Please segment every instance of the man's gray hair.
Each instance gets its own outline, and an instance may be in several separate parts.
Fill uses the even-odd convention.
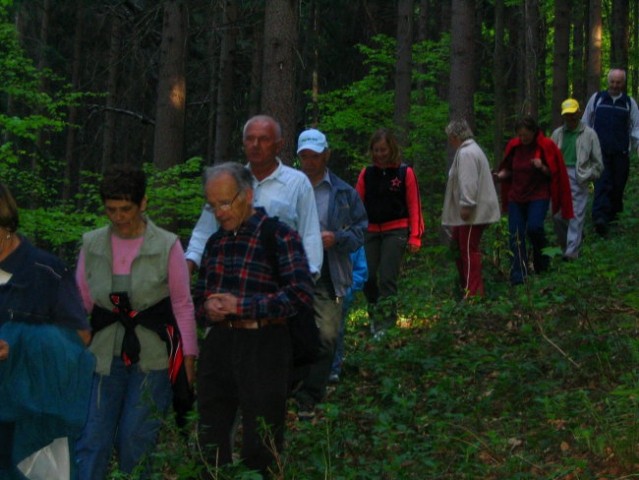
[[[474,136],[472,131],[466,120],[461,119],[459,120],[453,120],[449,123],[445,129],[445,133],[449,136],[453,136],[461,141],[464,141],[473,137]]]
[[[246,132],[248,127],[253,123],[258,121],[272,124],[276,138],[274,140],[279,141],[282,137],[282,129],[280,123],[272,117],[268,115],[255,115],[248,120],[245,124],[243,128],[243,140],[246,136]]]
[[[250,189],[253,190],[253,178],[248,168],[238,162],[229,161],[206,168],[204,173],[205,179],[205,184],[209,182],[209,181],[222,175],[228,175],[234,179],[240,192],[244,192]]]
[[[625,69],[619,68],[611,68],[608,73],[607,80],[608,78],[608,82],[614,72],[621,72],[623,79],[624,85],[626,82],[626,73]]]

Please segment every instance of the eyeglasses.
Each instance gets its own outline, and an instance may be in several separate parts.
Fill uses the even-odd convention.
[[[238,191],[235,195],[232,200],[224,202],[221,202],[221,203],[217,205],[209,204],[212,211],[215,212],[225,212],[229,211],[232,207],[233,204],[238,197],[240,193],[240,191]]]

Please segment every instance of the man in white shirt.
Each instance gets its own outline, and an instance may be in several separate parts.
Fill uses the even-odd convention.
[[[269,216],[276,217],[297,231],[301,237],[311,272],[316,278],[320,275],[323,258],[323,247],[313,189],[310,182],[305,174],[283,164],[278,157],[283,145],[280,124],[270,116],[258,115],[249,119],[244,126],[243,135],[244,150],[254,181],[254,206],[263,207]],[[206,204],[192,234],[185,256],[191,273],[199,267],[203,250],[208,239],[219,227],[210,208]]]

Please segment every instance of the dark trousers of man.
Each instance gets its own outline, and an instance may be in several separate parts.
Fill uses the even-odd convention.
[[[480,245],[481,237],[486,225],[461,225],[452,228],[452,239],[458,249],[459,255],[456,262],[464,297],[477,296],[484,296],[484,288],[482,276],[481,256]]]
[[[220,326],[212,326],[202,343],[198,366],[198,387],[199,441],[206,454],[210,478],[216,478],[211,470],[215,467],[231,463],[232,458],[234,422],[239,408],[242,414],[243,430],[241,458],[245,465],[251,469],[260,471],[266,478],[273,462],[275,453],[282,451],[291,350],[290,337],[286,325],[273,325],[258,329],[237,329]]]
[[[629,174],[629,155],[627,153],[603,154],[604,169],[602,175],[595,183],[594,197],[593,201],[592,212],[593,223],[596,225],[603,224],[604,226],[616,219],[617,214],[623,210],[623,195]]]

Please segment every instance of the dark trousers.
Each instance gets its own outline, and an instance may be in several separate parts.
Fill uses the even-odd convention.
[[[289,372],[291,357],[290,337],[286,326],[274,325],[255,330],[212,327],[202,342],[198,366],[198,386],[199,440],[204,450],[209,467],[221,466],[232,462],[233,441],[232,436],[234,422],[239,407],[242,415],[243,429],[241,458],[246,466],[268,476],[268,470],[274,459],[274,451],[282,451]]]
[[[398,289],[397,285],[408,238],[408,229],[404,228],[381,232],[367,232],[365,236],[365,249],[369,275],[363,290],[369,305],[369,314],[373,323],[373,330],[382,330],[394,326],[397,318],[397,308],[396,304]]]
[[[621,153],[609,154],[603,153],[604,170],[601,176],[595,183],[594,197],[592,208],[592,214],[593,222],[606,224],[616,219],[617,214],[623,210],[623,197],[625,186],[627,182],[629,174],[629,153]]]
[[[321,342],[318,357],[315,362],[305,369],[305,374],[301,388],[296,392],[295,397],[300,403],[313,405],[322,401],[324,397],[333,360],[342,316],[342,307],[341,298],[336,297],[334,289],[330,280],[330,274],[327,270],[325,277],[324,272],[315,286],[313,305],[315,321],[319,329]]]

